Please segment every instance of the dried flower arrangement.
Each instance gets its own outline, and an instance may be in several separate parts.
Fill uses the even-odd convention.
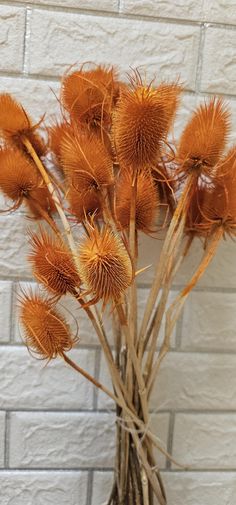
[[[171,144],[168,137],[180,99],[182,88],[178,83],[145,84],[136,70],[126,84],[120,82],[117,73],[112,67],[83,67],[63,77],[60,96],[61,118],[43,130],[47,132],[47,143],[41,136],[42,122],[34,125],[25,109],[8,94],[0,94],[0,131],[2,140],[0,154],[0,190],[12,203],[8,211],[14,211],[23,204],[33,218],[41,223],[37,232],[29,232],[30,252],[29,258],[35,279],[45,288],[45,293],[28,291],[20,294],[21,318],[24,328],[26,345],[41,358],[48,360],[59,357],[115,401],[117,416],[117,452],[115,460],[114,484],[107,504],[152,505],[155,500],[162,505],[167,503],[162,479],[152,449],[157,448],[171,459],[149,427],[149,399],[162,362],[169,348],[171,334],[185,301],[212,259],[222,237],[236,235],[236,147],[224,153],[230,126],[230,114],[222,100],[214,98],[199,106],[186,126],[177,145]],[[107,362],[113,386],[113,392],[90,375],[66,354],[78,340],[57,308],[58,301],[65,295],[74,297],[92,323]],[[163,247],[154,272],[153,281],[141,324],[137,322],[137,293],[139,238],[142,233],[160,237],[164,230]],[[191,277],[167,309],[167,300],[175,276],[196,237],[203,241],[202,257]],[[108,305],[114,331],[112,346],[108,341],[103,319],[104,310]],[[161,323],[165,318],[165,335],[159,351],[157,345]],[[82,239],[75,238],[75,229],[82,229]]]

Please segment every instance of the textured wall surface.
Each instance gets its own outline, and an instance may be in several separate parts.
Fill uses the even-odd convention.
[[[46,110],[47,119],[58,109],[52,90],[58,91],[59,77],[71,64],[88,60],[118,64],[124,73],[132,66],[148,67],[148,75],[174,79],[180,75],[186,89],[176,123],[178,134],[193,107],[211,93],[221,94],[231,104],[234,133],[236,124],[236,0],[58,0],[6,1],[0,0],[0,90],[14,93],[37,121]],[[31,273],[26,261],[25,231],[29,224],[20,213],[13,216],[0,215],[0,505],[102,505],[109,491],[114,447],[113,404],[59,361],[51,363],[47,367],[31,358],[21,341],[16,305],[18,282],[32,283]],[[152,397],[152,426],[167,448],[177,460],[189,466],[189,471],[182,471],[158,455],[158,459],[167,488],[169,505],[235,505],[236,487],[236,245],[225,241],[198,287],[190,296],[172,339],[171,350],[162,368],[158,387]],[[84,318],[80,322],[81,344],[73,353],[75,359],[91,373],[109,383],[100,349],[89,325]],[[176,288],[182,284],[199,256],[200,248],[198,243],[176,281]],[[146,237],[142,242],[143,265],[156,261],[152,246]],[[152,268],[140,278],[140,311],[147,295],[147,285],[151,278]],[[72,302],[66,301],[64,305],[81,318]]]

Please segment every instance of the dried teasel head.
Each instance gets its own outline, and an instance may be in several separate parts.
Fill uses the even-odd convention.
[[[35,218],[42,218],[42,209],[46,212],[51,212],[55,210],[55,206],[49,193],[36,169],[35,165],[18,149],[6,148],[0,150],[0,188],[5,196],[14,201],[14,209],[16,209],[24,202],[31,211]]]
[[[101,200],[98,196],[97,190],[92,189],[89,191],[80,191],[71,185],[68,190],[67,195],[67,200],[69,204],[69,208],[70,212],[76,219],[80,223],[84,221],[93,216],[93,219],[98,219],[101,215]]]
[[[113,98],[117,93],[116,73],[113,68],[107,68],[102,66],[98,66],[94,69],[90,70],[84,70],[83,67],[79,70],[72,73],[64,77],[62,84],[61,99],[65,109],[69,112],[71,117],[77,124],[85,126],[93,130],[99,130],[101,127],[106,129],[109,128],[111,120],[111,110],[113,102]]]
[[[61,155],[62,165],[66,175],[74,187],[80,191],[88,191],[91,189],[99,189],[103,186],[107,186],[112,185],[114,181],[113,176],[113,165],[112,160],[105,147],[99,139],[93,135],[81,133],[75,131],[72,133],[67,133],[61,144]]]
[[[145,168],[146,165],[154,165],[158,159],[163,141],[165,140],[177,106],[180,89],[177,85],[162,84],[159,88],[155,88],[151,85],[145,86],[140,82],[130,88],[121,91],[121,95],[114,113],[113,127],[114,141],[120,163],[127,167],[131,166],[134,168]]]
[[[48,128],[48,147],[51,152],[52,152],[53,156],[53,160],[57,167],[61,169],[62,169],[61,158],[61,148],[62,140],[66,137],[67,133],[72,131],[72,126],[68,123],[64,121],[64,122],[59,123],[59,121],[52,125]]]
[[[6,197],[20,204],[23,200],[23,198],[28,198],[31,192],[39,187],[40,181],[36,168],[21,151],[9,148],[0,149],[0,188]]]
[[[46,149],[43,140],[36,132],[36,130],[39,125],[33,125],[28,115],[22,106],[9,94],[0,94],[0,132],[6,144],[20,149],[25,151],[25,147],[22,140],[26,137],[28,139],[39,156],[44,155]]]
[[[153,229],[157,216],[159,200],[158,190],[151,175],[147,171],[138,172],[137,179],[136,212],[136,229],[144,232],[145,233],[150,233]],[[129,229],[132,192],[132,174],[122,171],[120,179],[117,185],[116,193],[117,205],[116,209],[117,219],[120,224],[122,229]]]
[[[119,237],[112,232],[110,228],[105,226],[100,232],[97,228],[92,228],[88,229],[89,233],[89,237],[84,240],[79,249],[80,276],[88,291],[94,296],[93,300],[97,300],[102,299],[104,303],[110,300],[118,301],[122,294],[132,282],[133,274],[131,261],[127,252]]]
[[[21,321],[23,325],[25,337],[25,341],[28,348],[40,356],[40,358],[49,360],[57,357],[70,350],[76,342],[76,339],[71,336],[70,329],[62,315],[54,308],[54,304],[48,299],[37,293],[29,292],[28,294],[24,293],[20,296],[19,300],[21,311]]]
[[[80,284],[80,279],[75,266],[71,253],[59,237],[54,237],[41,228],[39,233],[30,234],[30,242],[32,249],[29,259],[33,267],[33,273],[37,280],[46,286],[47,289],[59,296],[65,295],[68,292],[73,294]]]
[[[236,149],[234,146],[223,159],[219,162],[218,171],[221,172],[223,166],[224,173],[217,174],[214,183],[210,186],[206,184],[200,185],[193,195],[187,217],[187,226],[189,232],[201,236],[210,236],[213,231],[218,227],[222,227],[225,234],[231,235],[235,235],[236,231]]]
[[[229,117],[229,112],[221,99],[213,98],[206,104],[200,105],[185,128],[181,136],[178,148],[177,156],[180,167],[180,171],[185,174],[194,171],[197,175],[214,176],[214,172],[213,168],[219,160],[222,153],[225,147],[228,136],[230,124]]]
[[[231,236],[236,234],[236,147],[233,147],[228,153],[219,165],[219,171],[221,172],[223,166],[226,171],[224,175],[217,178],[215,185],[209,193],[208,199],[203,207],[204,221],[210,226],[212,223],[212,229],[216,226],[222,226],[224,233]]]

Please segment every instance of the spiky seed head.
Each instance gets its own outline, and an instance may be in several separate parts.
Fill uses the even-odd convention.
[[[124,166],[136,168],[145,168],[146,165],[154,165],[157,161],[163,140],[165,139],[177,104],[177,90],[172,90],[173,97],[172,98],[172,106],[168,105],[167,97],[171,90],[166,87],[165,91],[161,89],[139,85],[134,88],[123,90],[114,113],[113,127],[114,141],[119,161]]]
[[[113,184],[113,167],[112,160],[105,147],[99,139],[93,135],[87,135],[83,133],[75,132],[73,134],[69,133],[63,138],[61,145],[61,158],[63,167],[66,174],[72,181],[72,185],[73,185],[80,190],[94,189]]]
[[[27,347],[40,356],[40,358],[49,360],[55,358],[59,355],[70,350],[77,340],[71,336],[70,329],[64,318],[61,315],[54,307],[52,302],[38,293],[29,292],[28,294],[24,293],[20,298],[20,302],[21,314],[20,318],[24,329],[25,340]]]
[[[143,171],[138,173],[137,178],[136,212],[136,229],[140,230],[146,233],[149,233],[154,225],[157,215],[159,200],[158,189],[155,185],[153,178],[149,173]],[[131,202],[132,194],[132,175],[127,172],[123,172],[117,186],[116,198],[117,200],[117,209],[116,207],[117,218],[122,228],[125,229],[129,227],[130,219]]]
[[[117,94],[116,74],[113,68],[108,68],[100,66],[92,70],[84,70],[83,68],[68,75],[63,79],[61,97],[63,105],[68,111],[72,119],[78,124],[85,125],[90,129],[96,130],[101,127],[105,128],[109,127],[111,119],[110,116],[113,99],[113,95]]]
[[[200,105],[195,112],[185,128],[181,136],[177,154],[179,162],[183,171],[188,172],[192,170],[208,176],[212,176],[212,167],[218,162],[225,147],[228,136],[230,124],[229,117],[229,113],[222,99],[213,98],[207,103]]]
[[[23,137],[27,137],[39,156],[44,155],[46,149],[43,140],[35,131],[37,126],[33,126],[32,122],[28,115],[21,105],[9,94],[4,93],[0,95],[0,131],[3,138],[7,145],[20,148],[18,149],[25,150],[25,148],[22,141]]]
[[[15,202],[14,209],[18,208],[23,201],[36,219],[43,218],[39,208],[39,207],[48,213],[55,211],[55,206],[49,192],[35,166],[25,154],[18,149],[5,148],[0,150],[0,189],[7,198],[9,198]]]
[[[64,137],[66,136],[67,132],[71,132],[72,128],[70,124],[64,121],[65,122],[58,123],[60,122],[57,122],[48,128],[48,144],[49,150],[53,153],[54,161],[59,168],[62,168],[61,161],[61,144]]]
[[[30,242],[32,249],[29,258],[33,268],[33,273],[37,280],[46,286],[47,289],[60,296],[65,295],[67,292],[72,293],[80,285],[80,281],[71,253],[59,237],[54,237],[48,234],[45,230],[41,229],[39,233],[34,233],[30,235]]]
[[[119,300],[120,296],[128,287],[132,281],[132,265],[128,254],[119,237],[112,232],[109,227],[105,227],[100,231],[96,228],[90,230],[90,236],[84,240],[79,249],[79,253],[80,275],[82,280],[89,292],[93,294],[95,298],[102,299],[105,303],[109,300]]]
[[[8,148],[0,150],[0,188],[6,197],[16,202],[24,197],[28,197],[30,193],[38,187],[40,183],[40,178],[34,165],[20,150]]]
[[[101,216],[101,202],[99,198],[96,190],[92,189],[89,191],[78,191],[75,187],[71,186],[70,187],[67,194],[67,199],[69,203],[69,209],[72,215],[76,217],[77,221],[80,223],[86,220],[88,217],[93,216],[94,220]]]

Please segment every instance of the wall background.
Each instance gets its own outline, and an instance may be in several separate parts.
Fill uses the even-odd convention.
[[[71,64],[88,60],[104,63],[117,63],[125,73],[130,66],[147,65],[150,77],[155,73],[161,78],[175,79],[179,74],[186,85],[182,106],[177,117],[177,132],[183,126],[194,106],[211,93],[219,93],[231,104],[234,127],[236,123],[236,0],[119,0],[68,0],[6,1],[0,0],[0,90],[14,93],[37,121],[46,110],[48,120],[58,109],[52,90],[58,91],[59,77]],[[57,360],[44,369],[44,364],[33,360],[21,342],[15,304],[18,280],[30,283],[31,275],[26,259],[25,231],[29,224],[20,213],[10,216],[0,214],[0,487],[0,505],[102,505],[110,489],[113,446],[113,417],[110,402]],[[192,466],[188,472],[175,468],[161,456],[159,460],[167,487],[169,505],[231,505],[235,504],[236,482],[236,283],[235,243],[222,243],[216,257],[198,287],[190,297],[172,340],[172,349],[163,366],[159,384],[152,401],[154,428],[175,458]],[[69,301],[62,303],[80,317],[81,345],[72,352],[81,365],[96,376],[108,381],[100,350],[90,328]],[[176,282],[177,289],[198,258],[199,248],[196,244],[195,250]],[[148,264],[155,259],[151,254],[153,247],[146,238],[143,243],[144,264]],[[146,295],[151,272],[140,279],[140,308]]]

